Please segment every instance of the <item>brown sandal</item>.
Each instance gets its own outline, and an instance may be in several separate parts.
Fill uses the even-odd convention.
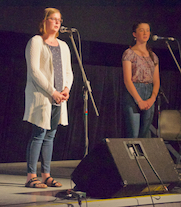
[[[61,187],[62,185],[62,184],[56,181],[51,177],[49,177],[48,176],[44,182],[44,184],[45,184],[49,187]],[[52,178],[52,179],[51,183],[48,183],[48,180],[51,178]]]
[[[31,179],[26,183],[25,182],[25,187],[36,188],[47,188],[47,185],[44,183],[40,182],[40,180],[36,177],[35,177]],[[33,183],[34,182],[36,183]]]

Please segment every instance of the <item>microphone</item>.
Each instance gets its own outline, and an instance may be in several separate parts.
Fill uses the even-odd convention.
[[[76,32],[78,30],[74,28],[70,28],[62,26],[60,28],[60,32],[63,33],[69,33]]]
[[[162,37],[155,35],[153,35],[152,39],[153,41],[157,41],[159,39],[164,39],[174,41],[176,39],[172,37]]]

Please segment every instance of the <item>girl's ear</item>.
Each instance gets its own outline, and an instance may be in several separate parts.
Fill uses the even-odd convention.
[[[136,33],[134,32],[132,33],[133,37],[136,37]]]

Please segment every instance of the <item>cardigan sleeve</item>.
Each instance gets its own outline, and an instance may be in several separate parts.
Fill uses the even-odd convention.
[[[66,85],[69,89],[70,90],[72,85],[73,79],[73,74],[72,70],[71,61],[70,51],[67,45],[66,44],[67,48],[67,54],[68,54],[66,66],[66,78],[65,87]]]
[[[41,55],[43,42],[42,37],[37,35],[32,38],[31,38],[26,47],[25,52],[28,73],[30,73],[30,76],[36,83],[41,88],[51,96],[52,96],[55,89],[51,83],[47,78],[45,72],[44,74],[40,68]]]

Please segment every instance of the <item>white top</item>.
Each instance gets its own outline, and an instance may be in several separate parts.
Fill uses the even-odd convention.
[[[52,54],[49,48],[40,35],[36,35],[31,38],[27,44],[25,52],[26,61],[27,65],[27,80],[25,92],[25,111],[24,115],[23,120],[27,121],[45,129],[50,129],[51,110],[52,102],[52,95],[55,90],[54,85],[54,72],[52,58]],[[68,45],[63,41],[57,39],[60,47],[61,53],[62,66],[63,84],[63,89],[66,85],[70,91],[72,84],[73,80],[73,76],[71,64],[71,60],[70,51]],[[65,101],[61,103],[61,112],[59,124],[68,125],[67,103]]]

